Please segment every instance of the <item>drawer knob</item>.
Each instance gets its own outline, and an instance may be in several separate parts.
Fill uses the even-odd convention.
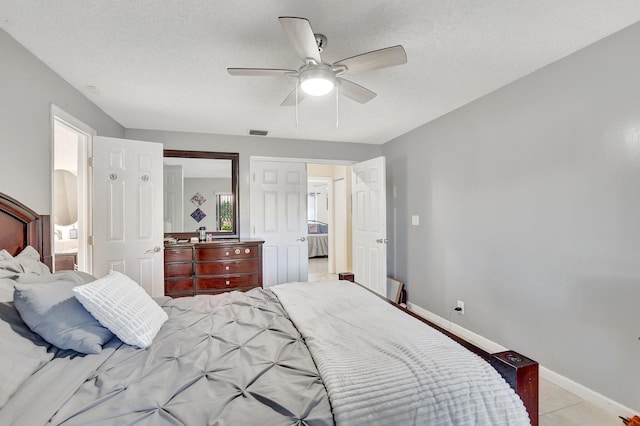
[[[246,248],[245,251],[246,254],[249,254],[251,250],[248,248]]]
[[[229,256],[229,252],[225,252],[225,256]]]
[[[238,248],[235,249],[235,254],[240,254],[241,250]]]
[[[230,285],[230,281],[228,280],[226,280],[225,283],[227,286]]]
[[[225,270],[229,271],[228,270],[230,269],[229,266],[225,266]]]

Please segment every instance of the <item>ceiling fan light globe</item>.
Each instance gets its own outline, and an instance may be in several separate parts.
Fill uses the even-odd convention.
[[[335,85],[333,81],[322,77],[311,77],[313,78],[308,78],[301,81],[301,89],[307,94],[311,96],[323,96],[331,92]]]

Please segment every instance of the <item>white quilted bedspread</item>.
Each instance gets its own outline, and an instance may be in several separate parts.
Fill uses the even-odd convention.
[[[327,389],[336,425],[530,425],[529,419],[521,400],[498,373],[484,360],[443,335],[356,285],[345,281],[328,281],[312,283],[290,283],[271,287],[305,340]]]

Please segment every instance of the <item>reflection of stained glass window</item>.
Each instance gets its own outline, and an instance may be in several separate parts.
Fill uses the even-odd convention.
[[[221,231],[233,231],[233,195],[230,193],[216,193],[216,199],[217,205],[218,229]]]

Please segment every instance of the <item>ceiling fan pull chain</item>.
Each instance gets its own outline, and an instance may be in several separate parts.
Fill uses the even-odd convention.
[[[339,87],[340,87],[338,83],[335,88],[336,98],[336,128],[339,128]]]
[[[296,82],[295,91],[295,98],[296,96],[295,105],[295,114],[296,122],[296,126],[297,128],[299,124],[298,109],[298,88],[299,84],[300,83]]]

